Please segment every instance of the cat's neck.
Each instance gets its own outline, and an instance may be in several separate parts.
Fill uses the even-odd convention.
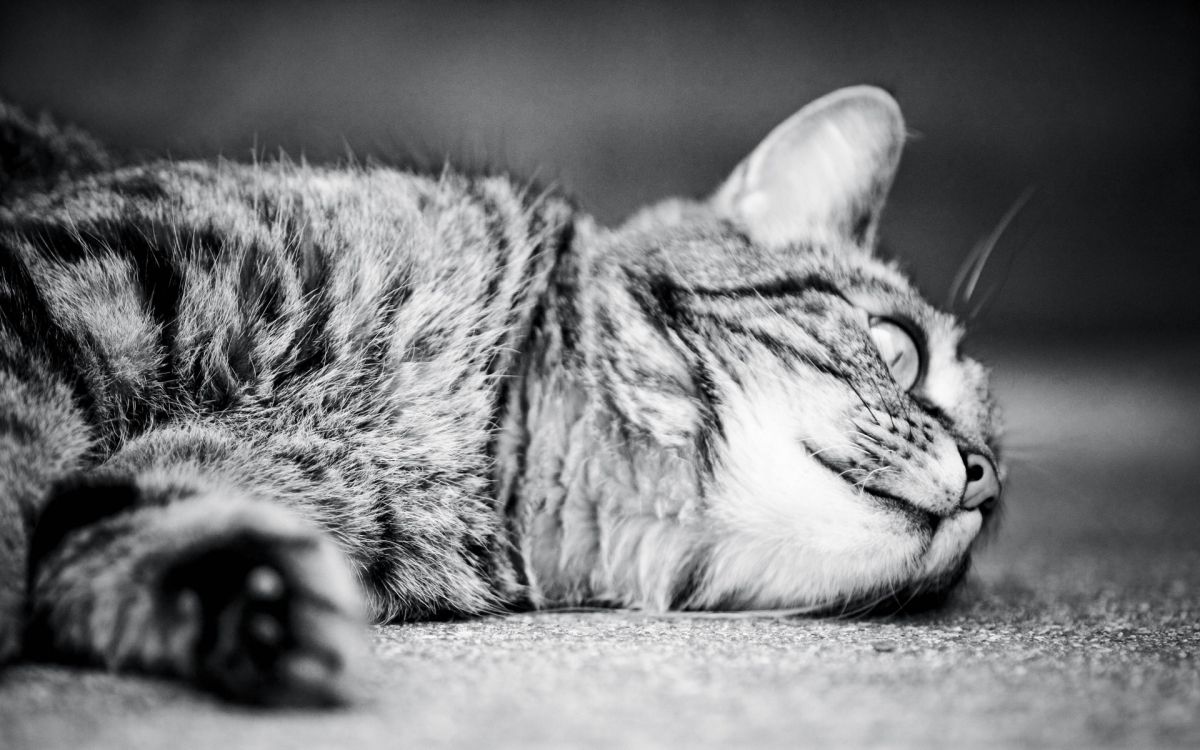
[[[522,386],[512,394],[500,444],[500,492],[506,503],[510,535],[528,584],[528,598],[536,608],[598,603],[662,610],[684,603],[699,573],[703,545],[693,523],[699,491],[695,468],[684,447],[662,445],[646,432],[631,428],[616,412],[598,374],[608,354],[595,344],[596,320],[612,308],[620,286],[598,274],[591,254],[603,239],[586,223],[557,269],[531,337]]]

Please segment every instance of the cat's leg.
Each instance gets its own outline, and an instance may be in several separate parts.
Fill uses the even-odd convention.
[[[90,447],[90,436],[81,414],[73,402],[71,390],[60,383],[31,356],[24,356],[19,360],[11,360],[8,367],[0,366],[0,663],[10,659],[19,651],[26,605],[27,561],[30,534],[48,489],[56,477],[78,469]],[[0,361],[4,360],[4,347],[0,345]]]
[[[345,701],[366,632],[357,585],[340,550],[321,531],[281,504],[252,497],[203,461],[204,445],[190,452],[174,444],[170,459],[128,471],[118,457],[96,472],[57,486],[34,533],[32,544],[31,614],[25,640],[32,655],[100,664],[114,670],[147,672],[180,677],[234,700],[273,705],[323,705]]]
[[[223,530],[248,525],[259,547],[274,548],[266,515],[286,517],[304,526],[330,555],[335,546],[363,584],[370,616],[376,620],[409,619],[443,613],[465,615],[497,610],[517,597],[500,518],[479,490],[438,462],[412,458],[419,447],[379,438],[370,430],[339,431],[287,418],[272,422],[255,413],[158,427],[127,443],[81,486],[58,492],[38,527],[33,629],[56,653],[81,655],[120,668],[155,669],[185,676],[200,676],[162,657],[157,641],[130,655],[120,633],[163,633],[190,633],[170,625],[175,597],[164,571],[181,567],[234,586],[243,586],[250,576],[219,572],[216,565],[193,565],[188,550],[209,549],[181,543],[192,538],[215,541],[223,556],[238,557]],[[325,598],[336,603],[358,594],[345,570],[326,580],[305,572],[321,566],[307,566],[295,573],[306,580],[300,591],[322,591],[328,585],[350,593],[325,592]],[[103,592],[88,582],[87,564],[103,571],[115,559],[129,560],[111,568],[116,581]],[[222,502],[262,509],[206,526]],[[317,624],[318,642],[337,651],[343,629]],[[234,680],[222,690],[249,700],[261,694],[261,688]],[[200,613],[224,612],[225,591]],[[214,510],[180,515],[185,505],[202,502]],[[84,613],[95,626],[87,631],[76,625]],[[113,609],[113,597],[127,597],[119,616]],[[183,588],[199,593],[201,606],[208,602],[198,583]],[[267,692],[291,699],[287,689],[272,687]],[[202,643],[181,636],[184,645]]]

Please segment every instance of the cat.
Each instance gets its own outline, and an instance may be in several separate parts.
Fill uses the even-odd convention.
[[[905,124],[894,98],[878,88],[842,88],[806,106],[773,130],[708,198],[665,200],[606,230],[562,195],[501,174],[413,173],[379,165],[154,161],[123,165],[87,134],[0,108],[0,658],[48,658],[179,677],[235,701],[271,705],[324,705],[344,701],[363,656],[367,623],[587,605],[666,610],[790,609],[834,615],[946,592],[964,575],[974,543],[1001,497],[998,415],[984,366],[960,354],[961,325],[925,301],[897,268],[874,251],[880,214],[905,142]]]

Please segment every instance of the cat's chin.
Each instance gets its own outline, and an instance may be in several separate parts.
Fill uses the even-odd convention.
[[[897,588],[886,588],[848,599],[842,603],[815,611],[814,615],[840,617],[882,617],[901,614],[916,614],[939,608],[945,604],[970,570],[972,558],[968,553],[957,560],[954,565],[932,577],[921,579]]]
[[[768,546],[745,537],[717,546],[710,561],[706,585],[696,592],[686,608],[729,610],[796,610],[822,616],[855,616],[927,609],[940,603],[965,575],[969,567],[971,546],[979,536],[983,517],[978,511],[968,511],[935,520],[931,525],[916,528],[903,512],[879,509],[875,511],[888,532],[856,535],[863,548],[874,548],[872,553],[831,554],[825,558],[776,541]]]
[[[958,513],[940,521],[924,556],[924,563],[920,578],[924,580],[935,580],[956,568],[967,556],[971,545],[978,536],[982,528],[983,516],[977,509]]]
[[[970,570],[972,545],[979,536],[984,518],[979,511],[965,511],[946,518],[937,519],[932,536],[925,552],[919,572],[906,584],[884,586],[867,594],[848,598],[847,602],[820,612],[828,615],[877,616],[925,611],[942,605]]]
[[[979,536],[984,516],[978,511],[965,511],[939,521],[924,557],[922,570],[913,581],[895,590],[876,592],[859,600],[856,607],[847,608],[858,616],[878,616],[902,613],[915,613],[941,607],[970,570],[972,546]]]
[[[906,585],[880,590],[858,598],[843,610],[857,616],[872,616],[925,611],[942,605],[969,571],[971,546],[979,536],[983,519],[980,511],[966,511],[947,518],[939,519],[923,559],[923,567],[915,579]]]

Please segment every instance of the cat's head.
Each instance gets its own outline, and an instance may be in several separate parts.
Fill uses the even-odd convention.
[[[668,596],[674,605],[701,608],[858,607],[948,589],[966,569],[970,549],[1000,498],[996,415],[985,368],[959,351],[963,330],[953,317],[929,304],[893,264],[875,255],[875,236],[882,206],[898,165],[906,132],[899,108],[889,94],[871,87],[837,91],[807,106],[774,129],[707,201],[671,201],[647,210],[608,237],[597,270],[622,288],[608,307],[630,307],[624,320],[597,320],[600,384],[627,423],[696,466],[697,513],[688,515],[687,580],[676,579]]]

